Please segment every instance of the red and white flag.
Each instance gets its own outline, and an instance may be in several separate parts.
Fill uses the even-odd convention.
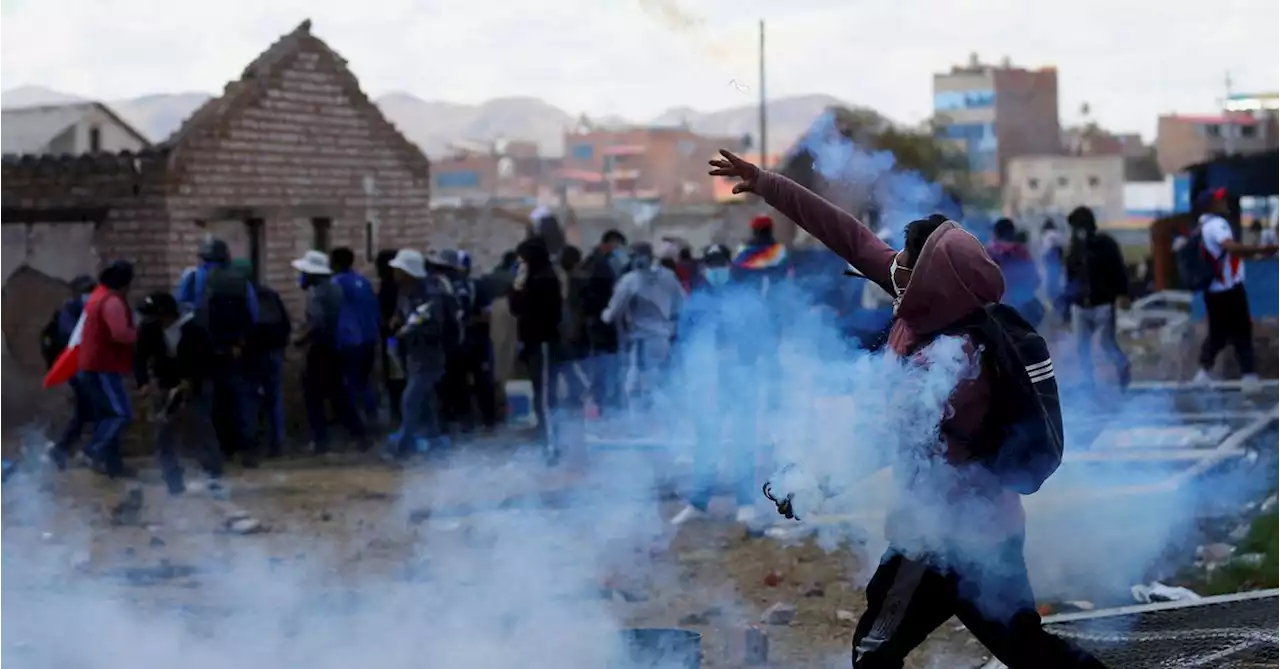
[[[82,340],[85,320],[91,305],[96,305],[109,290],[100,285],[94,289],[86,303],[83,310],[64,350],[55,361],[45,377],[43,383],[43,388],[48,389],[67,382],[79,372],[79,347]]]

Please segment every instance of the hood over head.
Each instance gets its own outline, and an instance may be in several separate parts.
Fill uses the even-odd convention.
[[[551,265],[551,258],[547,243],[542,238],[534,237],[521,242],[517,247],[516,252],[520,259],[532,270],[543,269]]]
[[[928,238],[912,269],[910,280],[902,297],[897,314],[914,333],[925,335],[944,329],[978,308],[1000,300],[1005,290],[1003,273],[988,255],[978,239],[951,220],[937,228]]]

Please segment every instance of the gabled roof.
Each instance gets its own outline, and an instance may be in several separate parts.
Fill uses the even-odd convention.
[[[223,121],[231,110],[252,100],[264,92],[263,82],[269,81],[278,69],[288,63],[291,57],[309,45],[318,47],[337,64],[339,78],[353,104],[368,107],[368,111],[392,130],[406,163],[425,178],[429,175],[430,163],[419,147],[408,139],[385,118],[377,107],[360,89],[358,80],[347,67],[346,61],[321,40],[311,35],[311,20],[303,20],[293,31],[282,36],[245,67],[239,79],[231,81],[226,85],[223,95],[210,99],[189,116],[173,134],[163,142],[163,146],[172,149],[175,156],[180,154],[185,141],[196,134]]]
[[[53,140],[83,119],[85,115],[95,110],[104,114],[119,126],[139,140],[144,147],[151,147],[150,141],[106,105],[99,102],[78,102],[74,103],[4,109],[0,115],[0,141],[2,154],[11,155],[43,154]]]

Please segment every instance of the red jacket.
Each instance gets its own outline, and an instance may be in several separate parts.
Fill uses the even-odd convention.
[[[100,300],[92,301],[85,307],[83,328],[78,351],[80,371],[127,374],[133,371],[133,355],[137,334],[133,323],[132,312],[125,300],[118,292],[108,292]]]

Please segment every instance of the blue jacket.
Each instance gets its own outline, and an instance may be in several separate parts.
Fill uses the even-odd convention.
[[[334,274],[332,281],[342,289],[342,306],[339,318],[337,336],[337,344],[340,349],[376,345],[381,335],[381,306],[377,295],[369,281],[357,272],[350,270]]]

